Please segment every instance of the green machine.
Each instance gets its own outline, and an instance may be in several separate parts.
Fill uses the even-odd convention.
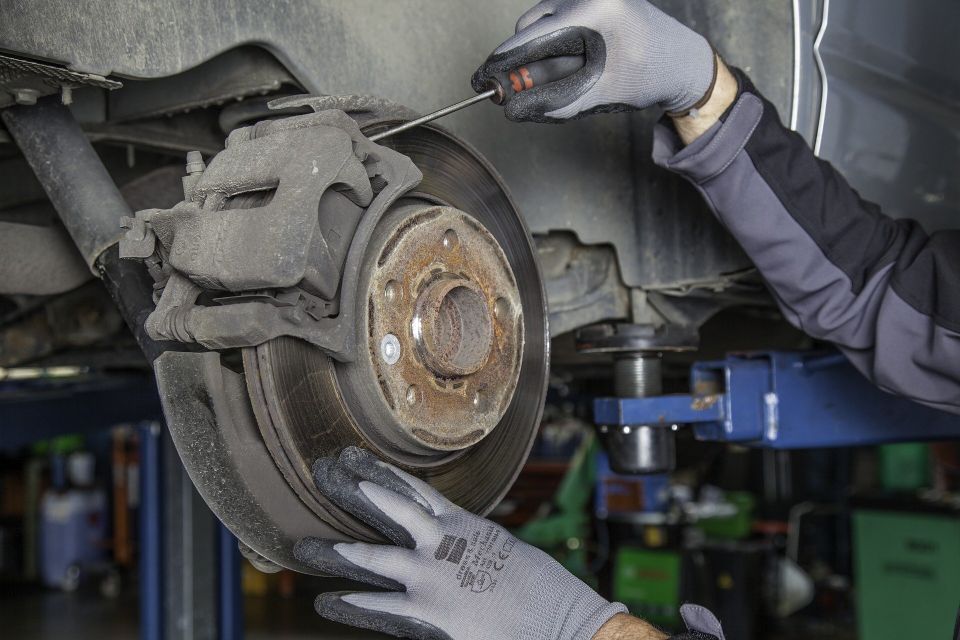
[[[960,514],[941,514],[861,510],[853,515],[856,573],[857,614],[860,640],[902,640],[906,638],[951,638],[960,601]]]
[[[620,547],[614,562],[613,597],[628,606],[630,612],[656,624],[675,629],[679,625],[680,587],[682,558],[680,552],[669,550],[651,550],[635,547]]]
[[[590,534],[590,522],[589,505],[596,475],[595,455],[598,445],[592,436],[585,439],[572,458],[571,463],[553,499],[550,513],[537,517],[513,532],[518,538],[551,554],[568,570],[592,586],[596,587],[596,576],[589,570],[586,541]]]

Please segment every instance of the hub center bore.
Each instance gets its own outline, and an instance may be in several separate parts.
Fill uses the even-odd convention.
[[[425,364],[439,376],[452,377],[466,376],[476,372],[483,366],[490,354],[493,336],[493,325],[489,307],[482,293],[473,282],[460,278],[441,277],[427,286],[417,299],[416,308],[411,327],[412,334]]]

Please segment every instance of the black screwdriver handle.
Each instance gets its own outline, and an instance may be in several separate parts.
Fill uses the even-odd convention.
[[[557,56],[529,63],[511,71],[499,73],[492,76],[488,82],[488,89],[493,89],[497,92],[491,98],[496,104],[504,105],[517,94],[535,87],[565,78],[573,74],[585,65],[585,56]]]

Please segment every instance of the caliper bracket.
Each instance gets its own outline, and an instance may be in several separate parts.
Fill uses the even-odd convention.
[[[226,147],[207,167],[192,153],[184,181],[185,200],[171,209],[146,209],[124,223],[128,230],[120,244],[121,257],[145,260],[157,282],[157,306],[145,323],[152,338],[195,342],[212,349],[254,346],[284,334],[312,342],[338,361],[354,360],[357,341],[355,333],[356,287],[365,252],[374,227],[390,206],[419,183],[423,176],[408,157],[367,140],[352,117],[337,109],[320,109],[324,101],[298,98],[295,105],[314,107],[314,113],[269,120],[235,130],[228,137]],[[285,108],[294,104],[287,100],[270,105]]]

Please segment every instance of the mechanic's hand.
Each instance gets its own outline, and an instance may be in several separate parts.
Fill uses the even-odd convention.
[[[314,605],[320,615],[335,621],[406,637],[427,640],[491,639],[556,640],[589,639],[610,618],[626,608],[606,601],[547,554],[514,538],[504,528],[459,508],[426,483],[378,459],[364,450],[349,446],[338,459],[320,458],[312,469],[318,488],[331,500],[385,535],[394,545],[334,542],[315,538],[300,539],[294,551],[299,560],[323,572],[363,582],[389,590],[385,592],[344,592],[320,594]]]
[[[506,118],[517,121],[558,122],[597,112],[624,111],[658,105],[673,115],[680,114],[698,106],[708,98],[717,73],[716,56],[707,40],[644,0],[544,0],[522,15],[516,26],[516,34],[499,46],[473,76],[473,88],[480,92],[493,74],[518,68],[530,62],[561,55],[585,55],[585,67],[568,77],[518,94],[505,105]]]

